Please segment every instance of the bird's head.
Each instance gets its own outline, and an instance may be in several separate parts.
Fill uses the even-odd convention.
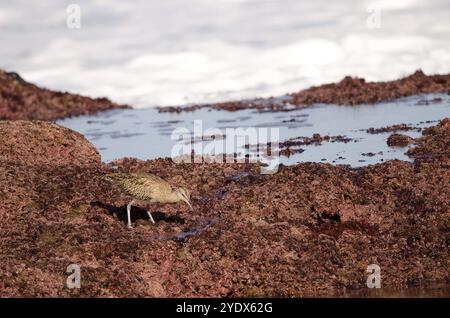
[[[189,206],[192,211],[194,210],[191,204],[190,199],[190,192],[186,189],[181,187],[175,189],[175,193],[176,193],[178,198],[182,201],[186,202]]]

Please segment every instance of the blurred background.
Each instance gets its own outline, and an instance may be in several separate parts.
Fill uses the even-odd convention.
[[[95,97],[105,96],[117,102],[127,103],[136,107],[147,107],[219,101],[234,99],[280,95],[323,83],[338,81],[346,75],[363,77],[369,80],[389,80],[410,74],[420,68],[426,73],[450,73],[450,2],[446,0],[384,0],[366,1],[356,0],[338,1],[320,0],[310,1],[288,0],[203,0],[129,1],[111,0],[55,1],[0,0],[0,68],[17,72],[27,80],[52,89],[74,92]],[[74,3],[80,12],[79,26],[67,22],[76,12],[67,7]]]

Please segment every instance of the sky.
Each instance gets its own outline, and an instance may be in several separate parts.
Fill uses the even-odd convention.
[[[0,68],[17,72],[27,80],[52,89],[72,92],[95,97],[105,97],[140,108],[147,107],[213,102],[246,98],[274,96],[296,91],[315,85],[338,81],[348,74],[376,81],[396,79],[421,69],[427,74],[450,73],[450,2],[446,0],[358,0],[338,1],[320,0],[310,1],[288,0],[189,0],[143,1],[98,0],[60,1],[0,0]]]

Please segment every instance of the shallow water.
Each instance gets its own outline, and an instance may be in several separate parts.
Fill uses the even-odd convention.
[[[194,120],[202,120],[202,131],[216,127],[225,134],[225,128],[279,127],[280,141],[302,136],[310,137],[314,134],[334,136],[343,135],[353,140],[349,142],[324,142],[320,145],[300,146],[305,151],[288,157],[282,156],[280,162],[284,164],[291,164],[299,162],[326,162],[336,164],[348,164],[354,167],[395,159],[411,161],[405,154],[407,147],[390,147],[385,143],[390,133],[369,134],[365,130],[372,127],[377,128],[404,123],[419,129],[434,125],[437,121],[450,116],[450,96],[441,94],[427,94],[414,96],[389,102],[372,105],[346,106],[332,105],[315,105],[308,108],[285,112],[260,112],[250,109],[233,112],[207,109],[201,109],[193,112],[171,113],[160,113],[154,108],[109,111],[93,116],[84,116],[57,121],[62,125],[83,133],[99,150],[103,161],[107,162],[124,157],[134,157],[142,159],[153,159],[159,157],[170,157],[172,148],[179,141],[170,139],[174,129],[183,127],[194,132]],[[220,140],[197,142],[197,146],[205,146],[209,143],[225,143],[227,138]],[[421,132],[417,130],[399,132],[414,137],[420,136]],[[246,152],[244,148],[237,149],[224,149],[227,154]],[[282,97],[274,101],[284,100],[289,97]],[[375,154],[370,156],[364,155],[368,153]]]

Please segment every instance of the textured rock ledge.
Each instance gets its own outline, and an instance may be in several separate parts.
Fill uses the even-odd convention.
[[[106,98],[97,98],[95,99],[65,92],[58,92],[39,87],[24,80],[16,73],[8,72],[0,70],[0,119],[16,120],[20,119],[37,120],[54,120],[72,116],[92,114],[101,111],[119,108],[130,108],[129,106],[116,104],[110,101]]]
[[[25,81],[16,73],[0,70],[0,119],[15,120],[19,119],[38,120],[54,120],[72,116],[92,114],[101,111],[116,109],[131,108],[127,105],[120,105],[110,101],[106,98],[91,98],[65,92],[57,92],[42,88]],[[413,74],[398,80],[383,82],[367,82],[361,78],[346,77],[338,83],[328,84],[309,88],[296,93],[290,94],[289,107],[293,105],[297,108],[306,107],[315,103],[328,103],[354,105],[366,103],[370,104],[422,93],[450,93],[450,74],[442,75],[426,75],[421,71],[417,71]],[[211,104],[184,106],[163,107],[159,108],[159,112],[171,112],[192,111],[202,108],[208,108],[232,111],[244,109],[252,109],[276,111],[286,111],[290,109],[286,106],[287,102],[273,102],[269,99],[260,98],[250,101],[234,101]]]
[[[292,100],[281,102],[277,102],[273,101],[269,98],[263,99],[262,98],[249,101],[239,101],[199,105],[185,106],[163,107],[159,108],[159,112],[170,112],[193,111],[197,109],[204,108],[218,109],[231,111],[235,111],[243,109],[253,109],[279,111],[288,111],[294,104],[294,109],[306,107],[310,105],[318,103],[350,105],[365,104],[371,104],[393,100],[399,98],[424,93],[450,93],[450,74],[442,75],[425,75],[422,71],[418,70],[413,74],[404,78],[392,81],[382,82],[366,82],[363,78],[359,78],[347,76],[340,82],[313,87],[291,94]]]
[[[260,175],[257,165],[207,164],[175,164],[169,159],[142,161],[130,158],[117,161],[110,165],[100,163],[97,152],[83,136],[54,124],[38,122],[1,122],[0,129],[12,140],[0,142],[0,232],[0,296],[154,296],[158,297],[207,296],[328,296],[345,291],[365,288],[367,265],[375,263],[381,266],[384,288],[423,286],[434,283],[450,284],[450,186],[450,155],[449,151],[450,119],[426,130],[411,153],[417,158],[413,164],[396,160],[359,169],[315,163],[283,167],[275,175]],[[183,205],[138,207],[133,210],[134,231],[127,230],[124,220],[127,198],[100,177],[102,173],[114,169],[125,171],[144,171],[156,173],[174,184],[185,186],[193,190],[194,214]],[[71,290],[65,287],[67,265],[74,263],[81,265],[82,288]],[[145,208],[151,208],[157,222],[154,226],[146,218]]]

